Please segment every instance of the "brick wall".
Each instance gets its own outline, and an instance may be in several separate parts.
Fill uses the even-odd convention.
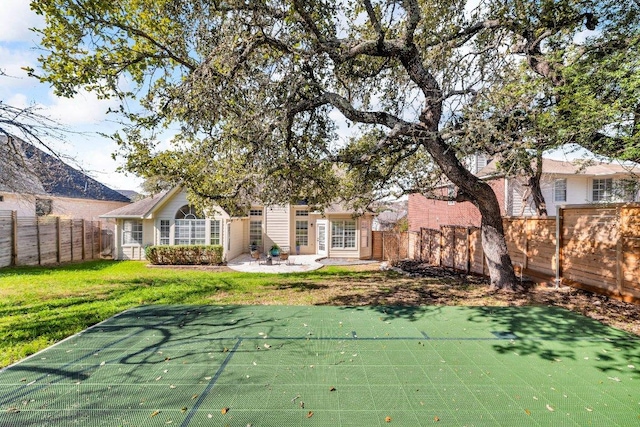
[[[418,231],[422,228],[438,229],[443,225],[449,225],[472,226],[479,227],[481,217],[478,209],[471,202],[452,203],[445,201],[427,199],[427,198],[419,194],[413,194],[409,196],[408,209],[409,231]],[[497,196],[503,216],[506,215],[505,202],[505,182],[503,178],[488,181]],[[445,197],[448,189],[442,188],[440,194]]]

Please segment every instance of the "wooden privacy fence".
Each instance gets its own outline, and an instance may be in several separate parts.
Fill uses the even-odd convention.
[[[81,219],[66,219],[53,216],[19,218],[15,211],[0,211],[0,267],[23,265],[42,265],[100,258],[102,249],[102,234],[100,221],[88,221]]]
[[[541,218],[504,218],[504,226],[508,249],[516,271],[535,278],[575,286],[606,294],[620,296],[627,300],[640,300],[640,204],[628,205],[594,205],[560,207],[557,217]],[[486,274],[487,270],[481,243],[480,229],[474,227],[444,226],[438,230],[422,229],[418,232],[399,233],[381,232],[374,234],[374,240],[380,240],[382,249],[380,259],[414,259],[467,272]]]

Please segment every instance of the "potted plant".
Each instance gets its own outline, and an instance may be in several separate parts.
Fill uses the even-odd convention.
[[[296,241],[295,243],[296,255],[299,255],[300,253],[300,245],[299,241]]]
[[[280,255],[280,248],[275,242],[270,249],[270,252],[271,256],[276,257]]]

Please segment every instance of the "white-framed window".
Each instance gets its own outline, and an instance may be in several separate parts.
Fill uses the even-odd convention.
[[[122,235],[122,239],[123,245],[142,245],[143,226],[141,220],[124,220],[123,225]]]
[[[303,246],[308,246],[308,238],[309,234],[308,229],[308,220],[296,220],[295,237],[296,245]]]
[[[567,202],[567,179],[554,179],[554,202]]]
[[[189,205],[185,205],[179,209],[175,216],[174,235],[174,244],[179,245],[203,245],[207,242],[205,240],[206,232],[206,221],[199,212],[196,211],[195,208]]]
[[[455,205],[456,201],[452,199],[455,199],[456,195],[456,190],[455,185],[451,184],[450,183],[447,187],[447,196],[449,200],[448,201],[448,205]]]
[[[251,245],[256,245],[261,248],[262,244],[262,220],[251,220],[249,224],[249,240]]]
[[[296,210],[295,213],[296,216],[299,217],[308,217],[309,215],[309,211],[307,210]]]
[[[592,192],[592,198],[593,202],[604,202],[613,200],[613,179],[609,178],[605,179],[593,179]]]
[[[175,229],[174,227],[175,236],[174,241],[176,245],[205,245],[206,223],[205,219],[188,219],[178,220],[175,221]]]
[[[263,210],[261,209],[251,209],[250,212],[250,216],[262,216],[263,214]]]
[[[220,245],[222,241],[221,237],[221,221],[219,220],[211,220],[210,223],[210,244],[213,245]]]
[[[169,245],[170,243],[170,229],[171,221],[169,220],[160,220],[160,229],[159,244],[162,245]]]
[[[344,220],[342,221],[332,221],[331,247],[335,249],[356,249],[356,220]]]

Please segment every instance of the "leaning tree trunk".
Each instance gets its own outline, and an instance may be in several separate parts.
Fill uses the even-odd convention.
[[[482,245],[489,272],[491,289],[517,290],[521,287],[516,278],[515,273],[507,247],[501,213],[497,199],[491,187],[485,183],[480,183],[489,188],[480,190],[485,196],[479,198],[476,204],[480,211],[481,215],[481,229]]]
[[[506,243],[500,207],[498,200],[491,186],[467,170],[457,158],[453,150],[451,150],[441,138],[437,137],[427,143],[427,148],[435,161],[451,181],[455,185],[477,206],[481,214],[481,225],[482,245],[489,271],[491,289],[498,290],[520,290],[520,285],[516,277]]]

